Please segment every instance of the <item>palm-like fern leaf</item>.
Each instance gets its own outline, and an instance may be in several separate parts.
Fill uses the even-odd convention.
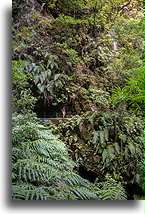
[[[18,123],[15,117],[14,119],[13,130],[13,162],[12,171],[13,179],[12,196],[14,200],[95,200],[100,199],[102,193],[100,189],[85,179],[73,172],[73,169],[76,164],[69,158],[67,149],[64,143],[58,139],[58,137],[54,136],[51,131],[47,126],[47,128],[37,122],[32,123],[25,114],[24,118],[28,120],[23,120],[23,116],[17,115]],[[110,188],[110,195],[108,192],[108,198],[115,198],[118,193],[114,191],[112,194],[112,187],[107,187]],[[106,188],[104,185],[104,194],[102,198],[106,198]]]

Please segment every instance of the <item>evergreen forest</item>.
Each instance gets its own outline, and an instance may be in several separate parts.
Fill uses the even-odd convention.
[[[144,108],[143,104],[144,90],[143,53],[143,0],[13,0],[12,7],[12,200],[142,200],[144,196],[144,158],[143,130],[144,122],[143,118]]]

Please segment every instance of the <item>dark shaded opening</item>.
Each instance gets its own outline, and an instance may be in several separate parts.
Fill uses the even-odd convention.
[[[127,194],[128,201],[129,200],[134,200],[134,195],[141,197],[145,196],[144,195],[144,192],[141,187],[137,184],[127,184],[125,187]]]
[[[48,103],[45,104],[43,99],[39,99],[37,103],[35,105],[34,111],[40,119],[41,118],[58,118],[62,117],[62,114],[61,109],[63,108],[62,104],[59,104],[55,106],[56,105],[48,105]]]
[[[80,166],[78,171],[80,176],[84,178],[85,179],[89,180],[90,182],[94,183],[97,177],[96,173],[92,172],[93,171],[88,170],[81,166],[81,168]]]

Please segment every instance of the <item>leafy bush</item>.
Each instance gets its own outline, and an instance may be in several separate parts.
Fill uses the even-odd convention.
[[[18,61],[12,61],[12,84],[13,84],[12,88],[12,92],[13,102],[12,101],[13,112],[22,112],[27,111],[33,109],[35,104],[37,100],[37,98],[32,95],[32,91],[31,90],[29,81],[33,80],[32,79],[32,75],[29,73],[25,71],[26,65],[28,64],[24,61],[20,60]]]
[[[126,79],[126,85],[123,87],[117,86],[112,89],[112,99],[113,103],[117,106],[121,105],[126,105],[132,113],[137,114],[143,115],[143,109],[144,91],[144,78],[143,67],[141,67],[133,70],[131,75]]]
[[[107,172],[112,176],[112,178],[125,184],[136,183],[143,189],[143,124],[142,120],[138,118],[125,116],[121,116],[117,114],[101,112],[88,112],[81,116],[77,115],[73,118],[66,122],[61,124],[60,134],[62,132],[62,139],[67,142],[71,149],[71,154],[74,160],[78,161],[82,165],[89,171],[95,172],[97,176],[104,178]]]

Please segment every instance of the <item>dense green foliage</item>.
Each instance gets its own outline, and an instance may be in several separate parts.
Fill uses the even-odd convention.
[[[134,183],[138,183],[143,190],[143,130],[143,125],[142,121],[138,118],[121,117],[117,114],[100,112],[98,113],[87,112],[76,120],[72,119],[66,122],[61,124],[61,129],[59,126],[60,133],[62,133],[62,139],[65,140],[71,149],[71,153],[75,160],[89,170],[94,172],[101,177],[101,181],[106,174],[107,173],[111,174],[114,179],[120,181],[125,184],[129,182]]]
[[[13,184],[12,189],[13,199],[18,200],[92,200],[112,200],[116,199],[121,200],[126,199],[126,195],[124,190],[122,186],[118,184],[112,179],[108,177],[107,181],[103,183],[99,184],[100,183],[92,184],[87,180],[76,174],[73,169],[77,165],[69,158],[66,146],[58,137],[53,135],[51,130],[42,125],[35,117],[29,114],[24,116],[19,114],[13,116],[13,130],[12,128],[13,136],[13,153],[12,157],[13,163],[12,175],[13,179]]]
[[[84,200],[91,199],[104,200],[125,199],[123,187],[125,188],[127,199],[135,199],[143,196],[143,110],[144,83],[143,64],[143,2],[139,0],[44,0],[29,0],[25,1],[13,0],[13,6],[12,41],[13,45],[12,62],[12,79],[13,85],[12,89],[13,101],[12,105],[14,114],[13,143],[14,164],[13,165],[14,199],[35,200],[39,199],[54,200]],[[38,119],[31,117],[29,113],[35,112],[38,117],[62,117],[61,110],[65,105],[67,120],[55,120],[53,124],[48,123],[42,125]],[[90,173],[86,181],[84,173]],[[82,175],[80,171],[81,167],[85,171]],[[92,176],[96,177],[92,182]]]
[[[26,62],[20,60],[18,61],[12,61],[12,75],[13,85],[12,90],[13,100],[12,105],[14,113],[15,111],[20,112],[24,112],[24,111],[29,109],[33,109],[34,105],[36,102],[37,98],[33,96],[32,95],[32,91],[31,93],[29,81],[32,79],[32,75],[29,73],[25,71],[26,63]]]

